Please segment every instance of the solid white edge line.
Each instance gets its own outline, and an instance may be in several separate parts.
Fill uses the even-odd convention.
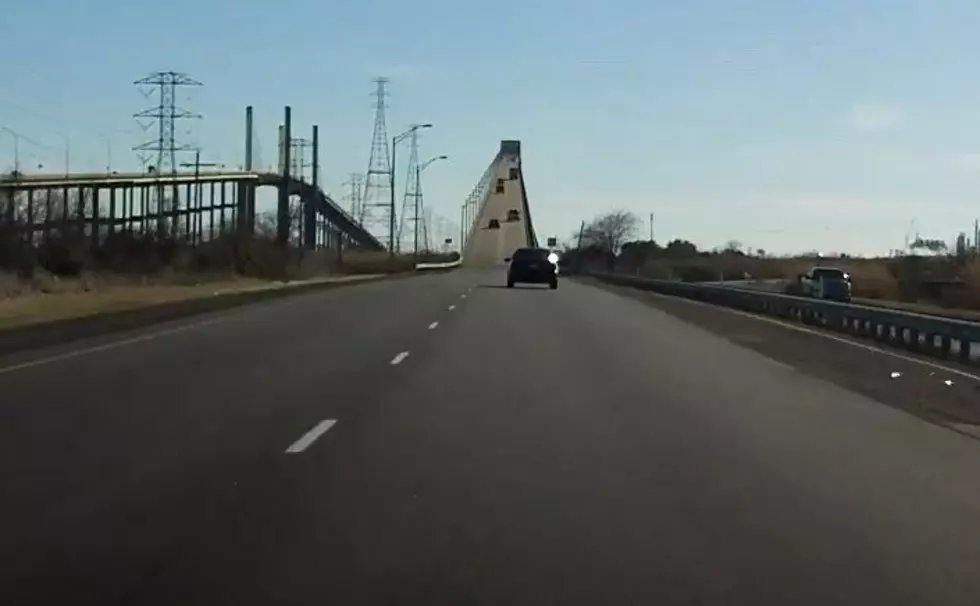
[[[285,454],[296,454],[304,451],[311,446],[314,442],[334,425],[337,421],[334,419],[324,419],[307,432],[285,450]]]
[[[126,346],[200,328],[221,322],[227,319],[222,317],[180,326],[103,344],[36,359],[14,364],[0,368],[0,375],[65,360]]]
[[[859,342],[827,332],[808,328],[780,320],[735,309],[694,300],[637,289],[633,289],[658,297],[681,301],[694,305],[702,306],[725,311],[734,314],[824,338],[872,352],[954,374],[962,377],[980,381],[980,376],[928,360],[922,359]]]
[[[435,329],[438,326],[439,322],[437,321],[433,321],[428,327],[429,330]]]
[[[403,360],[409,356],[410,351],[403,351],[396,355],[390,362],[391,365],[396,365],[400,364]]]

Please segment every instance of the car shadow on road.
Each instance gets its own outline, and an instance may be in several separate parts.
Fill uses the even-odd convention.
[[[547,285],[527,284],[516,284],[511,288],[516,289],[547,289]],[[505,284],[481,284],[478,288],[499,289],[509,289]]]

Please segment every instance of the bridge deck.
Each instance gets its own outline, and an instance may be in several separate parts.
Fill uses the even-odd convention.
[[[509,155],[500,155],[494,162],[494,173],[489,186],[489,191],[486,201],[479,211],[474,229],[464,251],[463,262],[468,267],[492,267],[502,265],[505,258],[510,256],[516,249],[530,245],[527,234],[527,204],[521,186],[520,176],[516,179],[509,179],[511,168],[519,169],[520,161],[518,157]],[[515,209],[520,212],[520,220],[511,222],[507,221],[508,210]],[[499,179],[503,179],[504,193],[496,193],[496,186]],[[488,228],[491,219],[498,219],[500,229]]]

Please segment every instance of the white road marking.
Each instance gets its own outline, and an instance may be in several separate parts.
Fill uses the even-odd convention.
[[[214,318],[192,324],[167,329],[148,334],[63,353],[15,364],[0,368],[0,375],[39,366],[109,350],[155,339],[199,328],[227,320],[227,318]]]
[[[395,356],[390,363],[392,365],[397,365],[401,363],[404,359],[408,357],[410,352],[404,351]]]
[[[437,321],[433,321],[428,327],[429,330],[435,329],[438,326],[439,322]]]
[[[884,349],[868,344],[855,341],[826,332],[794,324],[774,318],[758,315],[740,310],[710,304],[681,297],[675,297],[647,291],[650,295],[686,302],[693,305],[703,306],[725,311],[745,317],[765,322],[801,332],[821,337],[854,347],[909,362],[950,373],[980,382],[980,375],[975,374],[927,360],[910,356],[894,351]]]
[[[456,306],[454,305],[450,305],[448,308],[449,311],[453,311],[454,310]]]
[[[334,425],[337,421],[333,419],[326,419],[321,421],[285,450],[285,454],[296,454],[304,451],[311,446],[314,442]]]
[[[465,294],[466,293],[460,295],[461,300],[462,299],[464,299],[468,296]]]

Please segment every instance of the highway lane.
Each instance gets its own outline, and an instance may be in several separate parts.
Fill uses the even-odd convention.
[[[106,603],[104,595],[146,573],[166,552],[179,548],[199,507],[236,480],[238,472],[271,453],[279,453],[324,415],[337,418],[368,403],[387,387],[382,379],[393,358],[425,334],[433,320],[449,321],[470,283],[464,274],[437,274],[345,287],[206,316],[132,334],[99,339],[0,361],[0,483],[6,490],[0,510],[0,603],[50,603],[48,592],[99,597],[93,602]],[[3,600],[6,587],[17,599]],[[32,597],[21,590],[40,592]]]
[[[980,436],[980,373],[975,366],[895,348],[879,342],[771,316],[750,314],[729,308],[654,293],[643,290],[606,284],[587,278],[580,278],[583,282],[596,284],[664,311],[788,365],[934,422],[948,424]]]
[[[9,586],[47,599],[12,603],[241,604],[612,604],[974,604],[980,588],[974,565],[980,558],[980,488],[974,480],[980,443],[794,369],[633,299],[566,280],[560,289],[502,288],[503,272],[462,273],[431,277],[432,307],[449,309],[432,330],[419,312],[400,315],[411,328],[377,328],[366,353],[340,371],[358,380],[325,382],[314,369],[317,331],[298,332],[294,342],[243,321],[238,328],[264,340],[262,365],[239,357],[206,368],[234,376],[244,383],[234,405],[202,396],[187,407],[176,401],[194,390],[155,396],[183,421],[146,428],[144,440],[163,430],[185,464],[159,469],[151,484],[124,488],[157,491],[145,506],[153,521],[104,508],[99,530],[69,535],[92,560],[70,567],[50,557],[44,574]],[[212,422],[239,419],[243,402],[259,422],[240,422],[205,448],[183,447],[203,430],[191,426],[205,407]],[[54,379],[75,379],[83,369],[67,367],[46,381],[18,378],[25,409],[55,405],[40,398]],[[168,355],[186,355],[193,346],[226,350],[249,347],[251,339],[228,327],[213,335],[232,342],[182,335],[189,343]],[[66,436],[45,437],[42,423],[16,465],[31,457],[57,457]],[[60,526],[25,522],[54,549],[57,534],[86,519],[68,506],[59,512]],[[300,454],[285,455],[282,448],[324,418],[338,422]],[[93,374],[133,364],[123,356],[87,368]],[[148,456],[141,444],[120,443],[118,457]],[[132,384],[150,394],[167,386],[144,375]],[[167,359],[163,340],[140,345],[147,355]],[[377,359],[401,349],[411,352],[395,367]],[[107,440],[121,432],[106,430],[78,441]],[[287,322],[272,308],[256,316]],[[2,447],[12,430],[4,418]]]

